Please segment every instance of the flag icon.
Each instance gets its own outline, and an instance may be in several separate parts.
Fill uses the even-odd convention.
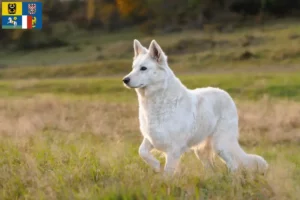
[[[2,29],[41,29],[42,27],[42,3],[40,2],[2,2]]]

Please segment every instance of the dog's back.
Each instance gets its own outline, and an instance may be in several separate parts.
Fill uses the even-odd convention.
[[[203,88],[198,88],[190,91],[194,94],[195,94],[200,104],[200,108],[201,110],[201,106],[208,107],[212,108],[214,112],[214,113],[220,117],[229,117],[229,118],[238,120],[238,118],[236,106],[233,100],[229,94],[225,91],[221,89],[213,87],[207,87]],[[203,105],[203,104],[205,100],[205,105]]]

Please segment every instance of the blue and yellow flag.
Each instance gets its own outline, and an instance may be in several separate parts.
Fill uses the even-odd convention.
[[[2,2],[2,29],[41,29],[42,27],[42,3],[40,2]]]

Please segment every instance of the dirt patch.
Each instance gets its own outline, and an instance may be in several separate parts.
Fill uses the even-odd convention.
[[[238,56],[238,60],[248,60],[252,58],[256,58],[257,56],[253,53],[249,51],[245,51]]]
[[[114,44],[103,47],[98,51],[100,51],[102,56],[107,57],[109,57],[122,58],[127,56],[133,54],[133,47],[131,42],[125,41],[121,41],[114,43]]]
[[[207,38],[205,39],[184,39],[180,40],[174,44],[166,48],[166,52],[170,54],[177,54],[194,53],[213,49],[217,48],[221,49],[226,48],[233,48],[239,46],[246,47],[251,46],[260,45],[269,41],[273,39],[271,38],[265,37],[261,37],[250,35],[245,35],[244,37],[237,41],[221,40],[216,40]]]
[[[263,37],[259,37],[251,35],[246,35],[241,39],[240,43],[242,47],[254,46],[263,44],[267,42],[268,41],[272,40],[272,38]]]
[[[290,41],[291,40],[300,39],[300,35],[298,34],[293,34],[289,36]]]
[[[231,41],[223,40],[218,40],[218,41],[210,39],[184,39],[180,40],[174,44],[166,48],[166,52],[169,54],[181,54],[195,52],[193,53],[203,51],[215,48],[231,47],[235,46],[235,44],[230,42]]]
[[[4,64],[0,64],[0,69],[3,69],[8,67],[8,65]]]
[[[279,61],[298,58],[300,57],[300,49],[298,48],[291,48],[289,49],[283,50],[275,52],[272,56],[272,59]]]
[[[73,45],[72,45],[66,50],[69,52],[78,52],[82,50],[82,49],[79,45],[75,44]]]

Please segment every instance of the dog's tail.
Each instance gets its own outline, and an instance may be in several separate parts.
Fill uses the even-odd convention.
[[[238,142],[237,140],[233,146],[234,151],[232,151],[233,156],[239,167],[241,167],[247,170],[256,171],[256,172],[265,174],[267,171],[269,166],[268,165],[268,164],[264,158],[258,155],[254,154],[247,154],[241,147]]]
[[[238,142],[237,140],[231,147],[231,156],[232,154],[234,160],[233,163],[237,168],[243,168],[247,170],[256,171],[264,174],[266,173],[268,168],[268,164],[265,159],[258,155],[252,154],[247,154],[241,147]],[[198,159],[200,159],[205,167],[209,167],[214,168],[215,166],[215,156],[216,154],[214,148],[212,144],[212,139],[213,138],[209,137],[208,138],[198,145],[194,150],[196,155]],[[221,160],[225,163],[225,162],[222,158]]]

